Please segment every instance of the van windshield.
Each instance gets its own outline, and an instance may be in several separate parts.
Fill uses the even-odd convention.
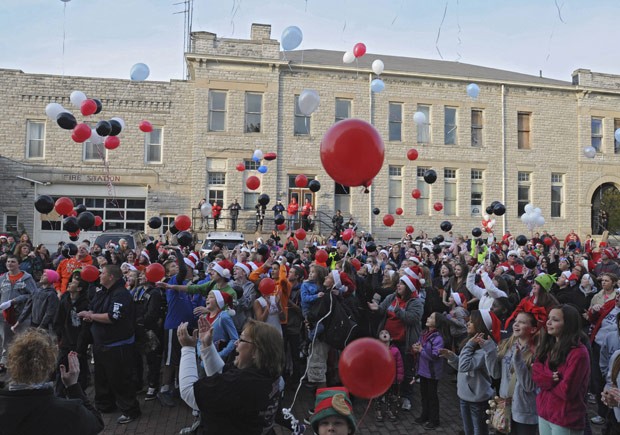
[[[227,249],[232,250],[238,245],[244,241],[242,240],[227,240],[211,239],[207,239],[209,240],[205,240],[204,245],[203,243],[202,249],[211,250],[213,249],[213,245],[215,242],[219,242],[223,244]]]
[[[115,234],[101,234],[96,239],[95,243],[100,245],[104,250],[106,245],[110,241],[118,246],[118,241],[122,238],[126,240],[130,249],[135,249],[135,246],[133,237],[129,237],[124,235]]]

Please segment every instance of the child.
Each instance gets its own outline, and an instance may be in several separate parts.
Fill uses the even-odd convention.
[[[389,390],[376,400],[375,405],[375,415],[376,421],[381,422],[384,420],[384,415],[391,421],[397,421],[398,411],[400,407],[400,399],[399,395],[400,385],[404,379],[404,366],[401,354],[397,346],[391,344],[391,338],[390,334],[386,329],[379,332],[379,340],[387,347],[394,358],[396,366],[396,375],[394,383]]]
[[[31,326],[43,329],[49,332],[53,331],[54,320],[59,304],[59,299],[53,284],[60,280],[58,273],[50,269],[45,269],[38,284],[39,291],[33,294],[31,306],[32,311],[31,320]],[[16,328],[19,322],[13,327]]]
[[[420,379],[420,390],[422,409],[421,415],[415,419],[415,423],[422,424],[425,429],[434,429],[439,426],[439,415],[438,382],[441,378],[443,374],[443,361],[440,357],[440,350],[444,348],[445,337],[449,337],[450,326],[445,316],[439,312],[434,312],[427,318],[426,325],[426,329],[418,342],[412,345],[412,350],[413,354],[418,356],[418,369],[417,373]]]
[[[487,367],[494,367],[497,359],[497,348],[496,343],[500,341],[501,325],[499,320],[490,310],[473,310],[467,325],[468,339],[461,352],[458,356],[447,349],[442,349],[439,355],[447,359],[449,364],[458,370],[457,379],[457,393],[459,400],[465,435],[488,435],[488,429],[486,421],[487,417],[486,411],[489,405],[488,401],[494,396],[494,390],[492,386],[492,379]]]
[[[467,335],[467,321],[469,317],[469,312],[467,309],[467,299],[463,293],[451,293],[447,304],[450,308],[450,310],[446,317],[449,322],[450,337],[444,336],[446,347],[450,346],[451,350],[458,353],[460,350],[460,345],[465,339]]]
[[[301,294],[301,304],[302,312],[310,330],[314,330],[314,324],[321,318],[314,318],[311,313],[313,307],[320,303],[319,298],[321,298],[325,295],[324,288],[326,278],[329,274],[327,268],[316,265],[312,265],[309,272],[308,279],[303,282],[300,290]],[[328,284],[330,278],[327,278]]]

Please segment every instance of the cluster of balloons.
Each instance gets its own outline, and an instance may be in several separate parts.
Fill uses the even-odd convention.
[[[373,79],[371,83],[371,88],[372,92],[377,93],[381,92],[385,89],[385,85],[382,79],[378,78]],[[382,60],[377,59],[372,62],[372,69],[374,73],[378,76],[382,74],[384,70],[384,64]]]
[[[263,153],[263,150],[258,149],[253,152],[252,160],[258,163],[262,160],[271,161],[276,159],[278,154],[274,153]],[[255,190],[259,188],[261,183],[260,178],[256,176],[252,175],[246,179],[246,186],[251,190]],[[264,174],[268,172],[268,167],[265,165],[260,165],[257,169],[258,173]],[[237,171],[242,172],[246,170],[244,163],[238,163],[236,166]],[[208,212],[202,216],[208,216],[211,211],[210,207]]]
[[[505,214],[506,210],[505,206],[499,201],[493,201],[485,210],[488,215],[492,215],[501,216]]]
[[[352,63],[356,59],[361,57],[365,55],[366,51],[366,45],[360,42],[354,45],[353,49],[344,53],[343,58],[343,62],[347,64]]]
[[[545,219],[542,215],[541,208],[535,207],[531,204],[527,204],[524,209],[525,213],[521,215],[521,220],[531,232],[537,227],[542,227],[545,223]]]
[[[306,188],[306,186],[310,190],[315,193],[319,191],[321,187],[320,181],[314,179],[309,181],[307,177],[303,174],[298,174],[295,178],[294,182],[296,187],[302,188]]]
[[[496,223],[496,220],[490,218],[489,214],[483,214],[482,226],[487,233],[491,233],[494,231],[492,230]]]
[[[34,205],[36,210],[42,214],[47,214],[55,210],[59,215],[63,216],[63,229],[69,233],[70,240],[77,241],[81,230],[90,230],[100,226],[104,223],[100,216],[95,216],[92,212],[88,211],[86,205],[80,204],[74,208],[74,203],[72,199],[67,197],[61,197],[54,201],[53,198],[47,195],[39,195],[36,199]]]
[[[293,50],[299,46],[303,40],[303,34],[300,28],[296,26],[289,26],[283,30],[281,37],[281,45],[283,50],[288,51]]]

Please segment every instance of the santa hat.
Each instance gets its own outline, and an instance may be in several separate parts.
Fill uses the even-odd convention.
[[[198,256],[195,252],[191,252],[188,256],[189,257],[184,258],[184,262],[189,266],[194,269],[200,260]]]
[[[217,305],[222,311],[226,311],[231,317],[235,315],[235,311],[233,309],[233,298],[229,293],[218,290],[212,290],[211,292],[214,296],[216,300]]]
[[[225,269],[226,269],[230,272],[228,273],[232,273],[234,265],[230,260],[226,259],[222,260],[221,260],[218,264]]]
[[[249,276],[251,272],[251,270],[249,266],[241,262],[237,262],[234,267],[237,267],[244,271],[246,274],[247,275]]]
[[[411,276],[403,275],[399,280],[406,284],[410,291],[414,293],[417,293],[419,286],[419,281]]]
[[[221,266],[221,262],[219,263],[213,262],[211,265],[212,269],[222,277],[227,280],[229,280],[231,276],[230,273],[228,269]]]
[[[421,277],[422,273],[422,272],[419,266],[415,265],[404,269],[405,274],[410,277],[419,282],[420,286],[425,284],[425,279]]]
[[[341,272],[337,270],[332,270],[331,272],[334,282],[334,288],[340,291],[340,293],[349,294],[355,291],[356,286],[350,278],[345,272]]]
[[[49,284],[53,284],[59,281],[60,280],[60,276],[59,275],[56,271],[50,269],[46,269],[45,268],[44,273]]]
[[[137,270],[136,267],[131,264],[127,262],[123,262],[125,263],[122,263],[121,268],[124,266],[127,266],[130,271],[134,271]]]
[[[389,254],[387,250],[383,249],[379,251],[379,253],[385,255],[387,258],[389,255]]]
[[[140,256],[142,256],[146,258],[146,259],[150,264],[150,257],[147,251],[146,250],[142,250],[140,253]]]
[[[571,272],[569,271],[563,271],[561,275],[562,276],[563,276],[568,280],[570,280]]]
[[[497,316],[491,311],[487,309],[481,309],[480,312],[485,325],[491,333],[493,339],[497,344],[501,339],[501,323]]]
[[[451,294],[457,306],[459,306],[466,307],[467,303],[467,300],[464,294],[462,293],[457,293],[455,292]]]
[[[614,259],[616,256],[614,250],[611,248],[607,248],[603,250],[603,253],[610,259]]]
[[[510,250],[509,252],[508,250],[507,257],[511,257],[509,256],[513,255],[518,257],[519,256],[517,251],[515,250]]]
[[[421,260],[420,258],[416,256],[411,256],[413,257],[409,257],[408,260],[413,262],[419,265],[421,264]]]
[[[250,267],[252,271],[254,271],[258,269],[260,267],[258,263],[256,262],[251,261],[247,263]]]

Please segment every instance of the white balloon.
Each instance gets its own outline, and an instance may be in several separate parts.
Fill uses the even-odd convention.
[[[536,225],[539,226],[543,226],[545,223],[545,218],[542,216],[538,216],[536,219]]]
[[[263,159],[264,155],[262,151],[263,150],[258,149],[254,151],[253,156],[254,159],[261,160]]]
[[[298,100],[300,112],[305,116],[309,116],[319,107],[320,99],[318,91],[305,89],[301,93]]]
[[[89,140],[94,144],[97,145],[103,144],[104,140],[104,138],[99,135],[96,131],[97,130],[93,128],[92,130],[91,128],[91,135]]]
[[[123,119],[119,117],[114,117],[110,119],[113,120],[115,120],[120,123],[122,129],[126,128],[125,127],[125,123]]]
[[[527,225],[529,222],[529,215],[525,213],[521,215],[521,220],[523,224]]]
[[[586,157],[591,159],[595,157],[596,155],[596,150],[594,147],[590,146],[584,148],[584,154]]]
[[[45,110],[46,114],[50,120],[56,121],[58,115],[63,112],[68,112],[61,104],[57,103],[50,103],[46,106]]]
[[[488,221],[490,218],[490,216],[488,214],[484,214],[483,217],[483,219]]]
[[[421,125],[426,123],[427,121],[425,113],[419,111],[414,113],[413,118],[414,122],[418,125]]]
[[[384,62],[379,59],[375,59],[372,64],[372,68],[373,72],[377,75],[380,75],[384,70]]]
[[[212,209],[212,205],[207,202],[201,206],[200,210],[203,217],[208,217],[211,213]]]
[[[352,51],[348,51],[344,53],[343,58],[343,63],[348,64],[354,62],[355,58],[355,56]]]
[[[532,204],[529,203],[525,205],[524,209],[526,213],[530,213],[533,209],[534,208]]]
[[[535,209],[534,207],[533,213],[536,215],[541,215],[542,212],[540,208],[536,207]]]
[[[75,108],[80,108],[83,101],[84,101],[88,98],[84,92],[75,90],[75,91],[71,92],[70,96],[70,100],[73,106],[77,107]]]

